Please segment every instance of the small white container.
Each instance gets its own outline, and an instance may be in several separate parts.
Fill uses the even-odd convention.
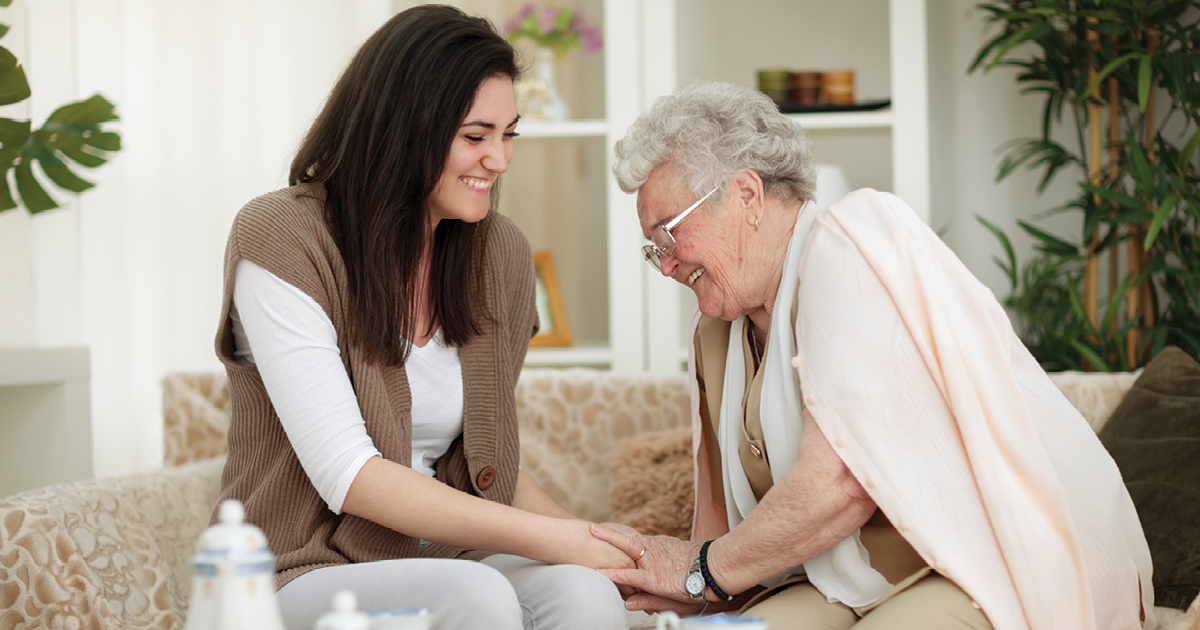
[[[369,611],[367,614],[371,620],[371,630],[429,630],[432,622],[432,614],[430,610],[425,608],[394,608]]]
[[[736,615],[716,615],[681,618],[673,612],[667,611],[658,614],[655,630],[768,630],[768,623],[761,618]]]
[[[367,615],[357,610],[357,602],[356,597],[351,591],[345,590],[336,593],[333,598],[332,611],[320,617],[316,623],[314,630],[370,630],[372,626],[370,620]]]
[[[274,557],[270,552],[264,535],[257,527],[244,523],[244,508],[239,501],[223,501],[220,507],[219,523],[208,528],[197,542],[193,565],[192,589],[185,630],[285,630],[276,594]]]

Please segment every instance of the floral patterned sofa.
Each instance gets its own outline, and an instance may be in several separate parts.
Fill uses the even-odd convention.
[[[216,499],[223,462],[224,436],[228,420],[228,392],[223,374],[175,374],[164,380],[165,467],[149,473],[56,485],[0,499],[0,630],[45,628],[56,630],[182,630],[190,588],[190,558],[195,540],[206,525]],[[687,426],[688,388],[683,375],[627,376],[588,370],[529,370],[523,374],[517,393],[522,435],[522,466],[553,498],[582,518],[603,522],[609,518],[608,495],[610,464],[625,438]],[[1055,382],[1097,431],[1131,385],[1137,374],[1065,374],[1053,375]],[[1160,608],[1161,628],[1200,628],[1200,609],[1188,613]],[[651,618],[639,613],[629,615],[633,628],[654,627]]]

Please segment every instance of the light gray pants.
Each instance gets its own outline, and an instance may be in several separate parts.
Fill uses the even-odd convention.
[[[277,592],[287,630],[312,630],[318,618],[330,610],[334,592],[348,589],[356,594],[360,611],[401,607],[424,607],[434,612],[433,630],[627,630],[624,602],[613,584],[593,570],[576,565],[549,565],[517,556],[498,554],[481,562],[439,559],[403,559],[336,566],[313,570],[295,579]]]

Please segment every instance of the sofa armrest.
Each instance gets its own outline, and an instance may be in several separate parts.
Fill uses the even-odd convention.
[[[122,629],[181,628],[190,586],[190,558],[196,538],[206,526],[218,493],[223,460],[215,459],[182,467],[129,476],[60,484],[20,493],[0,501],[0,612],[0,627]]]
[[[231,416],[230,393],[227,376],[224,372],[203,372],[199,373],[170,373],[162,380],[164,429],[164,463],[168,466],[174,466],[224,455],[227,451],[226,438]]]

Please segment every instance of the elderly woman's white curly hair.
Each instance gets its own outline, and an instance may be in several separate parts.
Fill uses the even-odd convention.
[[[711,82],[691,84],[670,95],[661,97],[633,123],[624,137],[615,144],[615,159],[612,169],[620,188],[629,194],[638,190],[657,166],[671,159],[683,168],[685,187],[699,197],[749,168],[755,170],[763,180],[767,193],[783,199],[813,200],[816,189],[816,168],[810,141],[800,125],[783,115],[772,101],[762,93],[727,83]]]

